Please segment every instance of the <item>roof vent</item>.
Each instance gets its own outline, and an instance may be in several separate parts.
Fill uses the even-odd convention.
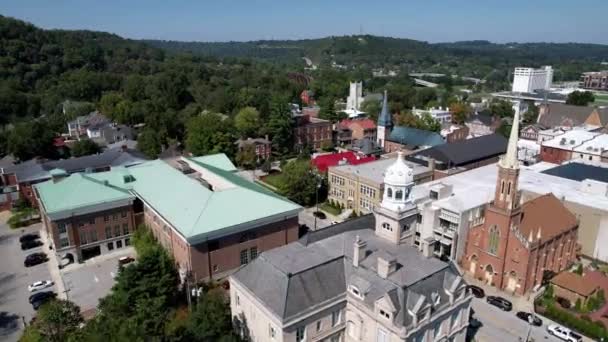
[[[573,140],[570,140],[570,144],[575,144],[575,140],[571,139]]]

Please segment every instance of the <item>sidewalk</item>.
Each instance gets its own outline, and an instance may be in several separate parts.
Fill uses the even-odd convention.
[[[83,267],[87,267],[107,260],[116,258],[117,257],[130,256],[137,259],[137,254],[133,246],[128,246],[122,248],[118,250],[115,250],[109,253],[102,254],[98,256],[91,258],[79,263],[75,262],[71,264],[65,266],[60,272],[70,272],[78,269]]]
[[[66,295],[65,285],[59,269],[59,266],[55,252],[49,248],[50,244],[50,240],[48,237],[43,225],[41,225],[40,232],[41,239],[44,243],[42,247],[43,250],[47,255],[49,259],[48,264],[51,277],[57,289],[57,293],[59,298],[63,299],[67,299],[67,293]]]
[[[533,294],[529,294],[525,296],[519,296],[508,293],[500,290],[483,282],[473,278],[468,273],[464,273],[463,277],[467,284],[477,286],[481,288],[485,291],[486,296],[499,296],[504,298],[510,301],[513,305],[513,310],[516,311],[534,312],[534,307],[533,302],[534,296]]]

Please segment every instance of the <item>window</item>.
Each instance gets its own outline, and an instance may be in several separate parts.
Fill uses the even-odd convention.
[[[276,335],[276,332],[274,328],[275,327],[269,326],[269,333],[270,337],[274,339]]]
[[[57,228],[58,226],[58,233],[61,234],[65,234],[67,231],[67,224],[65,223],[58,223]]]
[[[382,228],[388,231],[391,231],[392,233],[393,229],[390,224],[385,222],[385,223],[382,224]]]
[[[236,298],[236,304],[239,305],[240,305],[240,297],[237,293]]]
[[[83,221],[79,222],[78,226],[80,227],[78,228],[84,228],[85,223],[86,222]]]
[[[108,239],[112,238],[112,233],[111,226],[107,226],[106,225],[105,230],[106,239]]]
[[[341,311],[339,310],[335,310],[337,311],[332,312],[332,317],[331,315],[332,323],[332,327],[334,327],[340,323],[341,317]]]
[[[500,236],[497,225],[493,225],[490,229],[489,233],[488,252],[495,255],[497,254],[499,241],[500,240]]]
[[[213,272],[218,272],[219,270],[219,266],[216,264],[214,264],[212,268],[213,270]]]
[[[296,330],[296,342],[300,342],[304,341],[305,337],[305,333],[306,333],[305,327],[298,327]]]
[[[104,222],[108,222],[109,220],[109,215],[104,215]]]
[[[395,194],[395,199],[397,200],[401,200],[403,197],[403,191],[401,190],[397,190]]]
[[[388,337],[387,332],[380,328],[378,328],[377,333],[377,342],[388,342]]]
[[[410,229],[410,225],[408,224],[404,224],[402,230],[402,232],[405,232],[409,230]]]
[[[257,258],[258,252],[257,247],[254,247],[250,248],[250,260],[255,260],[253,259]]]
[[[504,193],[505,183],[504,181],[505,180],[501,181],[501,194]]]
[[[110,251],[114,249],[114,244],[113,242],[109,242],[108,244],[107,242],[107,249]]]
[[[119,237],[121,234],[120,227],[119,225],[115,225],[114,228],[114,235],[115,237]]]
[[[510,182],[509,181],[507,191],[507,195],[510,195],[511,191],[511,187],[512,183]]]
[[[90,218],[89,221],[89,225],[94,225],[95,223],[95,218],[93,217],[94,218]]]
[[[80,244],[87,244],[87,235],[85,231],[81,230],[79,230]]]
[[[430,199],[437,200],[438,198],[438,192],[436,191],[430,191],[430,194],[429,195]]]
[[[379,312],[380,315],[384,318],[388,320],[392,319],[391,318],[391,317],[390,313],[389,313],[382,309],[380,309]]]
[[[61,248],[69,246],[69,241],[68,237],[62,237],[62,239],[61,237],[59,241],[60,245],[60,249]]]
[[[392,190],[393,189],[389,188],[387,190],[387,196],[388,198],[392,198]]]
[[[123,235],[128,235],[129,233],[129,228],[128,224],[123,224],[122,229],[123,227]]]
[[[130,238],[126,238],[125,241],[125,246],[130,246]]]
[[[349,288],[349,290],[352,294],[361,299],[363,299],[363,295],[357,287],[353,285],[350,285]]]
[[[120,240],[116,241],[116,248],[119,249],[117,248],[122,248],[122,242],[123,241]]]
[[[240,261],[241,265],[245,265],[249,262],[248,257],[248,250],[245,249],[240,252]]]
[[[89,234],[90,240],[90,242],[96,242],[97,240],[97,231],[93,229],[94,230],[90,230]]]
[[[322,324],[321,320],[320,320],[316,322],[316,331],[319,332],[320,332],[322,328]]]
[[[118,216],[115,212],[112,217],[113,220],[117,220],[118,218]]]
[[[121,214],[121,218],[126,218],[127,216],[127,211],[122,211]]]

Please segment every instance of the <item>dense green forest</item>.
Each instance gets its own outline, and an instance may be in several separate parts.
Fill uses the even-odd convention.
[[[407,72],[434,72],[481,78],[494,78],[501,77],[506,80],[511,69],[516,66],[531,66],[552,65],[558,70],[555,75],[555,81],[570,80],[577,80],[583,71],[591,71],[600,69],[600,63],[608,59],[608,46],[595,44],[559,43],[515,43],[497,44],[485,41],[469,41],[449,43],[430,43],[408,39],[363,35],[301,40],[285,40],[238,42],[186,42],[147,40],[148,44],[162,48],[169,52],[190,52],[205,56],[232,57],[247,57],[266,61],[303,64],[302,57],[308,57],[315,63],[319,64],[335,62],[347,66],[378,68],[399,68]]]

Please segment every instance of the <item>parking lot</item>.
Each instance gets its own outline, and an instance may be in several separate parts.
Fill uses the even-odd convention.
[[[66,291],[66,298],[80,306],[82,312],[86,315],[97,307],[99,299],[109,294],[114,282],[114,278],[118,272],[118,258],[125,256],[133,256],[137,255],[132,247],[128,247],[117,251],[109,255],[102,255],[88,260],[84,263],[80,264],[73,264],[66,267],[61,272]]]
[[[0,341],[17,341],[21,335],[24,321],[29,323],[35,312],[28,300],[30,293],[27,288],[29,284],[41,280],[52,280],[47,262],[32,267],[26,268],[23,263],[26,256],[33,253],[42,251],[42,246],[25,251],[20,250],[19,237],[24,233],[39,232],[40,224],[33,225],[24,229],[11,230],[3,221],[0,225],[0,258],[2,267],[0,269]],[[55,286],[45,289],[56,291]]]

